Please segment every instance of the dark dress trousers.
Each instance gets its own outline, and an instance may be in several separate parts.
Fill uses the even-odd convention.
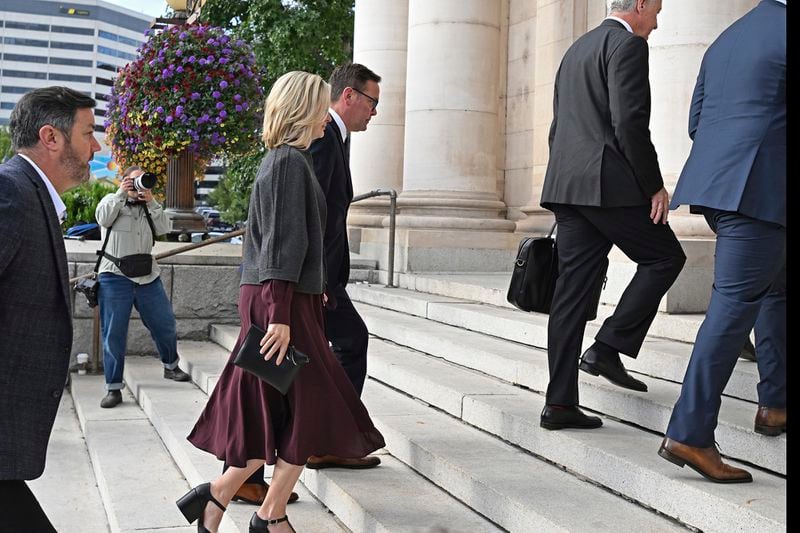
[[[36,479],[43,473],[48,442],[67,376],[72,340],[72,329],[66,253],[56,212],[45,184],[34,168],[19,155],[0,166],[0,300],[0,480],[7,481]],[[39,509],[34,499],[30,509]],[[18,506],[13,508],[22,514],[23,510]]]
[[[347,232],[347,216],[353,193],[349,164],[349,145],[341,136],[341,132],[333,119],[326,126],[324,135],[310,146],[315,172],[325,194],[327,203],[327,220],[324,239],[328,295],[335,300],[335,306],[327,306],[325,312],[326,334],[336,355],[358,394],[362,393],[367,371],[368,329],[353,305],[346,291],[350,270],[349,247]]]
[[[776,1],[764,0],[725,30],[709,48],[702,61],[689,115],[689,134],[694,143],[676,188],[672,207],[688,203],[693,211],[703,213],[712,229],[717,233],[714,282],[707,314],[697,336],[682,388],[666,433],[668,437],[694,447],[712,447],[722,393],[735,366],[741,345],[755,325],[757,360],[760,378],[758,389],[759,406],[786,408],[786,6]]]
[[[585,325],[586,309],[591,300],[592,279],[614,244],[638,265],[637,272],[624,292],[613,315],[604,322],[596,339],[629,356],[636,357],[657,310],[661,299],[678,275],[686,258],[669,225],[654,224],[649,217],[651,197],[664,186],[649,130],[650,108],[650,90],[648,78],[648,48],[646,40],[629,32],[618,21],[606,20],[580,38],[567,50],[557,73],[554,94],[554,116],[549,135],[550,153],[540,204],[554,212],[558,226],[559,273],[548,325],[548,351],[550,382],[547,392],[547,403],[553,405],[576,405],[578,401],[578,361]]]

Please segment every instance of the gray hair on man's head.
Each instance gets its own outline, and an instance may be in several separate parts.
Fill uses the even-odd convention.
[[[633,10],[636,4],[637,0],[609,0],[608,5],[608,13],[620,12],[624,13],[629,12]]]

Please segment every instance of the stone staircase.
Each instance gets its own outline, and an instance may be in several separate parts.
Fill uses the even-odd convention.
[[[679,469],[656,455],[691,349],[690,341],[703,317],[659,315],[639,359],[626,365],[651,388],[647,394],[634,393],[581,373],[581,406],[603,417],[603,429],[547,431],[537,425],[548,377],[546,354],[546,316],[519,312],[505,303],[506,275],[464,275],[412,276],[398,275],[399,289],[357,282],[347,288],[371,331],[368,382],[362,397],[387,444],[380,468],[362,471],[306,470],[297,489],[302,499],[288,509],[293,524],[300,532],[491,531],[535,532],[566,531],[786,531],[786,435],[772,439],[752,433],[757,365],[741,360],[726,390],[716,436],[724,456],[754,472],[754,484],[722,485],[707,482],[689,468]],[[173,502],[191,486],[217,476],[221,466],[215,458],[192,447],[185,439],[214,386],[239,332],[235,325],[213,325],[208,342],[180,341],[181,366],[192,374],[193,384],[163,380],[159,362],[151,357],[128,357],[125,374],[125,402],[111,411],[96,407],[102,395],[102,376],[73,376],[72,393],[110,531],[190,531]],[[245,531],[253,505],[231,504],[221,531]],[[596,322],[589,324],[584,341],[587,346],[608,309],[603,308]],[[374,270],[370,277],[379,279],[386,274]]]

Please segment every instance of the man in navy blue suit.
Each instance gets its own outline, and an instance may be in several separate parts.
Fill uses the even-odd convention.
[[[723,463],[713,440],[723,392],[750,331],[755,325],[757,360],[760,377],[758,388],[759,405],[755,420],[755,432],[773,437],[786,431],[786,326],[786,4],[785,0],[764,0],[725,30],[709,48],[703,59],[690,109],[689,134],[695,143],[678,182],[671,207],[688,204],[693,212],[702,213],[717,235],[714,284],[706,317],[697,336],[679,397],[658,454],[681,467],[687,464],[707,479],[722,483],[752,482],[751,473]]]

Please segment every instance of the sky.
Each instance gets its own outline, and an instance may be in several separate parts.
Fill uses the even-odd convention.
[[[163,15],[168,6],[164,0],[105,0],[106,2],[124,7],[128,9],[149,15],[153,17],[157,17]]]

